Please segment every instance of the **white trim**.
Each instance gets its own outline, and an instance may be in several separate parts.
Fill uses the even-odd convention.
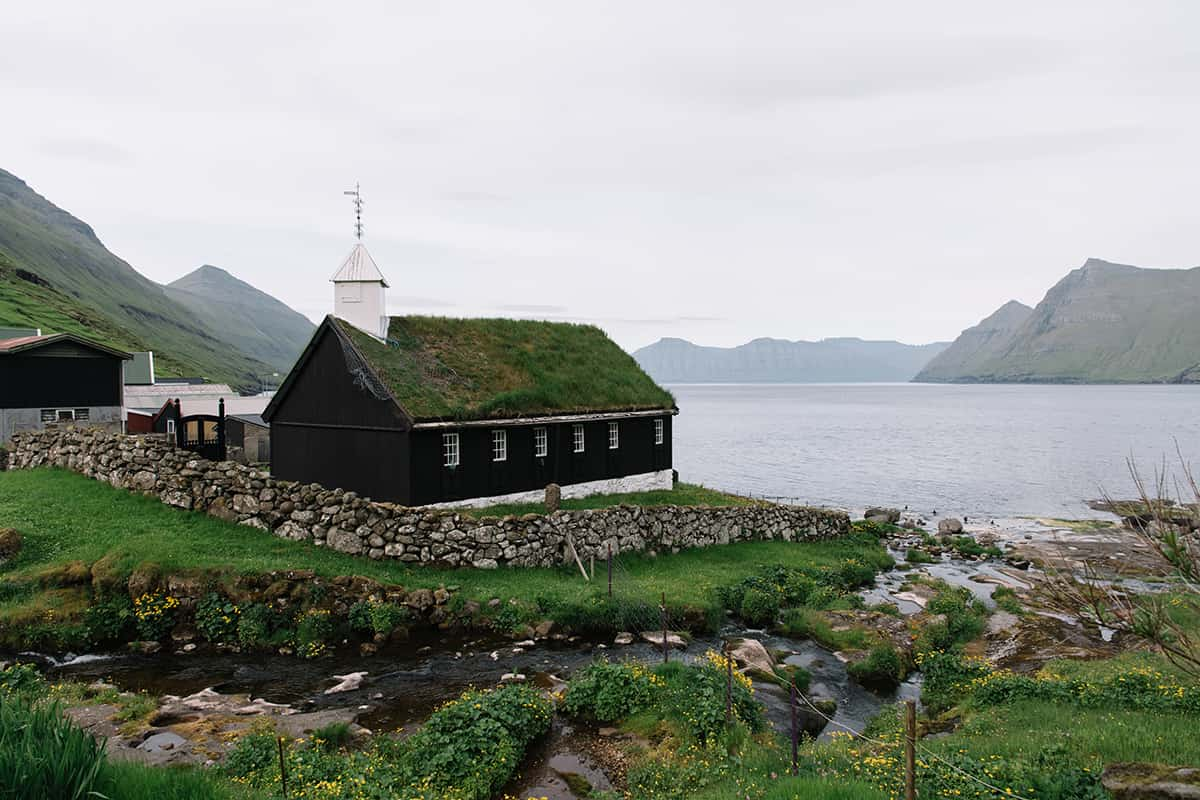
[[[581,414],[568,414],[553,416],[518,417],[505,419],[458,421],[436,421],[420,422],[413,425],[414,430],[477,427],[491,427],[584,422],[643,417],[660,417],[666,414],[678,415],[678,409],[655,409],[651,410],[612,412],[601,412]]]
[[[620,478],[605,479],[561,486],[561,497],[568,499],[579,498],[599,494],[609,494],[671,489],[673,485],[673,476],[671,468],[659,471],[627,476]],[[433,504],[424,507],[431,508],[480,508],[499,504],[537,502],[544,501],[545,490],[533,490],[531,491]]]

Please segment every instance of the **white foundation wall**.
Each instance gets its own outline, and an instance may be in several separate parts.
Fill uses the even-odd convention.
[[[613,494],[639,492],[657,490],[668,490],[673,488],[673,469],[668,469],[617,478],[599,480],[561,486],[561,498],[566,499],[580,498],[600,494]],[[469,499],[429,505],[425,508],[481,508],[499,504],[543,502],[545,495],[544,489],[502,495]]]

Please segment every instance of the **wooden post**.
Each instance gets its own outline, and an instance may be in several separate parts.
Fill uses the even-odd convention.
[[[791,775],[798,775],[798,743],[799,739],[797,690],[794,676],[790,682],[790,696],[789,700],[790,712],[791,760]]]
[[[915,701],[907,700],[905,704],[906,708],[905,741],[905,800],[915,800],[916,796],[915,779],[915,751],[916,729],[916,712]]]
[[[590,580],[594,580],[595,564],[595,557],[593,553],[589,559],[589,566]]]
[[[669,663],[668,627],[667,612],[665,602],[665,591],[662,595],[660,608],[662,625],[662,643],[664,663]]]
[[[284,750],[284,738],[279,736],[277,740],[280,769],[282,793],[282,797],[286,800],[287,796],[287,777]]]
[[[732,720],[732,696],[733,674],[733,658],[731,654],[730,642],[726,640],[725,649],[725,653],[727,665],[726,708],[726,723],[729,724]]]
[[[607,554],[608,591],[608,597],[612,599],[613,569],[612,546],[611,541],[608,545]]]

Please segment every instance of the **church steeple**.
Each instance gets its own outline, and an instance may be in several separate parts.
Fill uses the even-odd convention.
[[[349,322],[362,330],[379,339],[386,339],[389,321],[386,312],[386,279],[361,241],[362,235],[361,213],[363,204],[360,192],[356,184],[356,190],[344,193],[353,196],[356,213],[356,236],[358,240],[331,280],[334,284],[334,315]]]

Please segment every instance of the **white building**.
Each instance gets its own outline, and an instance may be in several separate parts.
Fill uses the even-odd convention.
[[[389,322],[386,310],[386,290],[388,283],[363,244],[358,241],[331,280],[334,284],[334,316],[345,320],[367,333],[381,340],[386,339]]]

